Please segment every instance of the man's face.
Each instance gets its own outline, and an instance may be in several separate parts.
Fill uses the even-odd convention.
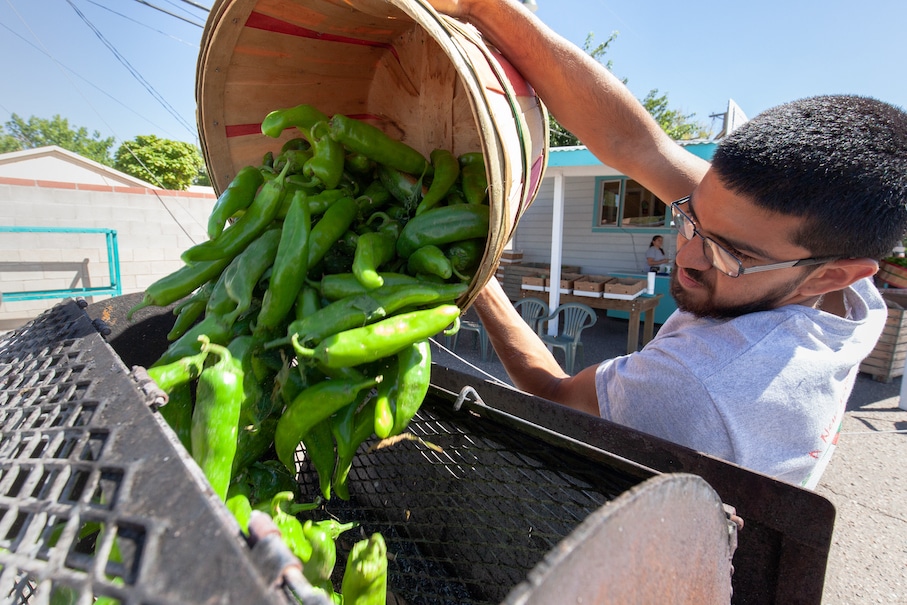
[[[704,317],[726,318],[779,307],[788,304],[811,304],[815,299],[800,293],[799,288],[810,275],[809,267],[797,267],[745,274],[732,278],[714,268],[704,253],[702,239],[696,235],[689,241],[678,235],[675,268],[671,276],[670,291],[680,309]],[[689,203],[684,205],[684,211],[691,216],[702,234],[713,239],[735,254],[745,267],[810,257],[809,251],[791,243],[793,234],[804,219],[769,212],[756,206],[747,199],[724,188],[714,173],[709,172],[694,192]]]

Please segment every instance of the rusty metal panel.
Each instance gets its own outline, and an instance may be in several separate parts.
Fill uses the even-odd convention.
[[[731,598],[731,562],[736,542],[736,526],[729,520],[722,503],[712,488],[697,475],[669,474],[654,477],[634,488],[592,514],[575,531],[552,550],[523,583],[510,593],[503,605],[548,605],[552,603],[582,603],[586,605],[624,605],[628,603],[663,603],[695,605],[729,603]]]

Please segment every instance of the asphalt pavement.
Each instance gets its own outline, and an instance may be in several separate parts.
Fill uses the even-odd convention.
[[[858,376],[848,407],[836,451],[816,491],[835,506],[837,513],[828,560],[822,605],[907,604],[907,471],[907,410],[899,408],[901,377],[884,384],[861,372]],[[454,369],[486,378],[492,377],[510,384],[502,365],[494,353],[486,362],[480,359],[475,333],[465,331],[459,337],[453,354],[433,346],[433,361]],[[628,320],[610,318],[599,310],[597,323],[583,333],[585,365],[626,353]]]

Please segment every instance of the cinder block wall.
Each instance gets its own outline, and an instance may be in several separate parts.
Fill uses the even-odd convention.
[[[89,185],[0,177],[0,226],[88,228],[112,229],[116,231],[119,254],[122,294],[140,291],[157,279],[181,267],[180,253],[188,247],[205,239],[207,217],[216,199],[213,193],[188,192],[153,189]],[[110,284],[106,242],[103,234],[76,234],[0,233],[0,292],[18,292],[64,288],[104,286]],[[26,323],[63,299],[46,299],[14,302],[0,301],[0,330],[14,329]],[[107,296],[96,296],[86,300],[93,303]]]

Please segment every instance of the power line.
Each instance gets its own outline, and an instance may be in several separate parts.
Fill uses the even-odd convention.
[[[141,75],[128,61],[103,35],[79,9],[73,4],[72,0],[66,0],[76,13],[101,41],[114,55],[129,72],[173,117],[191,133],[195,134],[193,127],[186,122],[179,114]]]
[[[210,12],[210,8],[204,6],[192,1],[193,0],[182,0],[184,3],[206,12]]]
[[[156,29],[143,22],[116,11],[93,0],[84,0],[113,14],[165,36],[191,47],[197,47],[197,44],[185,41],[172,35],[158,29]]]
[[[114,96],[79,74],[69,67],[63,64],[43,48],[39,47],[5,24],[0,23],[1,26],[30,46],[47,57],[61,69],[78,78],[90,86],[106,96],[119,105],[156,127],[162,130],[167,130],[156,124],[150,120],[143,114],[135,110],[133,106],[122,102]],[[103,116],[95,110],[103,121]],[[74,84],[76,91],[80,89]],[[12,112],[4,108],[10,115]],[[88,99],[81,95],[85,99],[88,103]],[[107,128],[113,129],[107,124]],[[115,135],[117,139],[121,138]]]
[[[181,20],[185,22],[200,28],[204,28],[204,24],[196,22],[172,12],[150,3],[145,0],[134,0],[138,3],[159,11],[170,16]]]

